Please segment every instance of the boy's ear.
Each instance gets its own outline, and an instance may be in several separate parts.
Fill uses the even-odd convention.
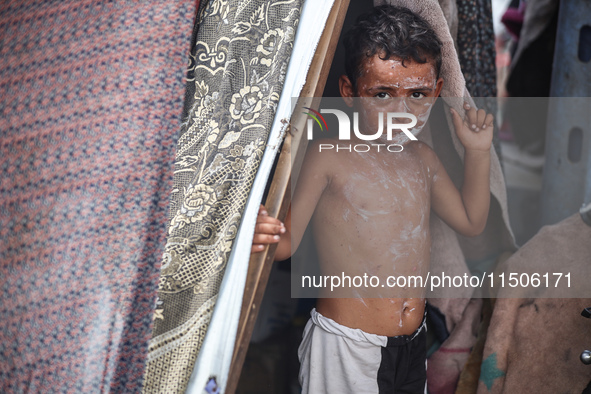
[[[441,91],[443,86],[444,80],[444,79],[440,77],[437,81],[436,84],[436,89],[435,93],[436,93],[434,97],[439,97]]]
[[[341,75],[339,79],[339,87],[340,93],[344,100],[347,106],[352,107],[353,105],[353,98],[355,95],[355,91],[354,87],[349,78],[345,75]]]

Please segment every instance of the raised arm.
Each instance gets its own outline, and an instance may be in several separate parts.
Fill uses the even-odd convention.
[[[323,141],[315,141],[310,144],[304,160],[290,207],[284,224],[269,216],[262,205],[259,211],[251,253],[255,253],[263,251],[266,245],[279,242],[275,255],[275,261],[285,260],[296,250],[300,243],[306,228],[313,214],[317,204],[324,190],[328,184],[330,164],[330,153],[326,152],[319,153],[318,145]],[[292,226],[292,210],[298,215],[297,226]]]
[[[488,216],[490,201],[490,152],[493,130],[493,116],[482,110],[475,110],[465,103],[466,115],[464,120],[456,111],[452,109],[452,116],[457,135],[465,148],[464,163],[464,182],[460,192],[455,186],[436,155],[431,151],[431,162],[434,173],[432,180],[431,197],[431,206],[434,212],[455,231],[466,236],[474,236],[479,234],[484,230]]]

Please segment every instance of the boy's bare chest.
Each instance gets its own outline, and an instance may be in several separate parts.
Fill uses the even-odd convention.
[[[325,197],[334,204],[350,210],[352,214],[357,214],[363,219],[386,217],[393,215],[400,216],[411,216],[424,214],[424,210],[430,210],[430,180],[429,168],[425,169],[421,162],[417,159],[412,157],[402,157],[391,160],[386,160],[379,156],[362,158],[357,157],[342,163],[335,170]]]

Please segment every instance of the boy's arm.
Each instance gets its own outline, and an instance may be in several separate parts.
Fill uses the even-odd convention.
[[[260,207],[251,253],[255,253],[263,251],[266,245],[279,242],[275,255],[275,261],[285,260],[297,249],[318,202],[329,181],[330,153],[326,152],[320,153],[318,147],[323,140],[311,142],[304,159],[293,198],[284,223],[275,218],[269,217],[263,206]],[[293,210],[298,214],[297,226],[292,226],[291,214]]]
[[[464,164],[464,181],[461,192],[456,188],[436,155],[432,151],[435,172],[432,179],[431,200],[431,206],[434,212],[455,231],[466,236],[474,236],[480,234],[484,229],[488,216],[490,200],[490,152],[493,129],[493,116],[482,110],[476,110],[465,104],[466,116],[464,121],[455,110],[451,110],[454,124],[458,137],[465,147]]]

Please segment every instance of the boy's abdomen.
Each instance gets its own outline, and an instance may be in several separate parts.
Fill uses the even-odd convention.
[[[317,309],[319,313],[347,327],[360,329],[368,333],[391,337],[401,335],[412,335],[422,323],[425,309],[425,300],[421,298],[403,299],[405,298],[390,299],[336,298],[320,298],[317,302]]]

